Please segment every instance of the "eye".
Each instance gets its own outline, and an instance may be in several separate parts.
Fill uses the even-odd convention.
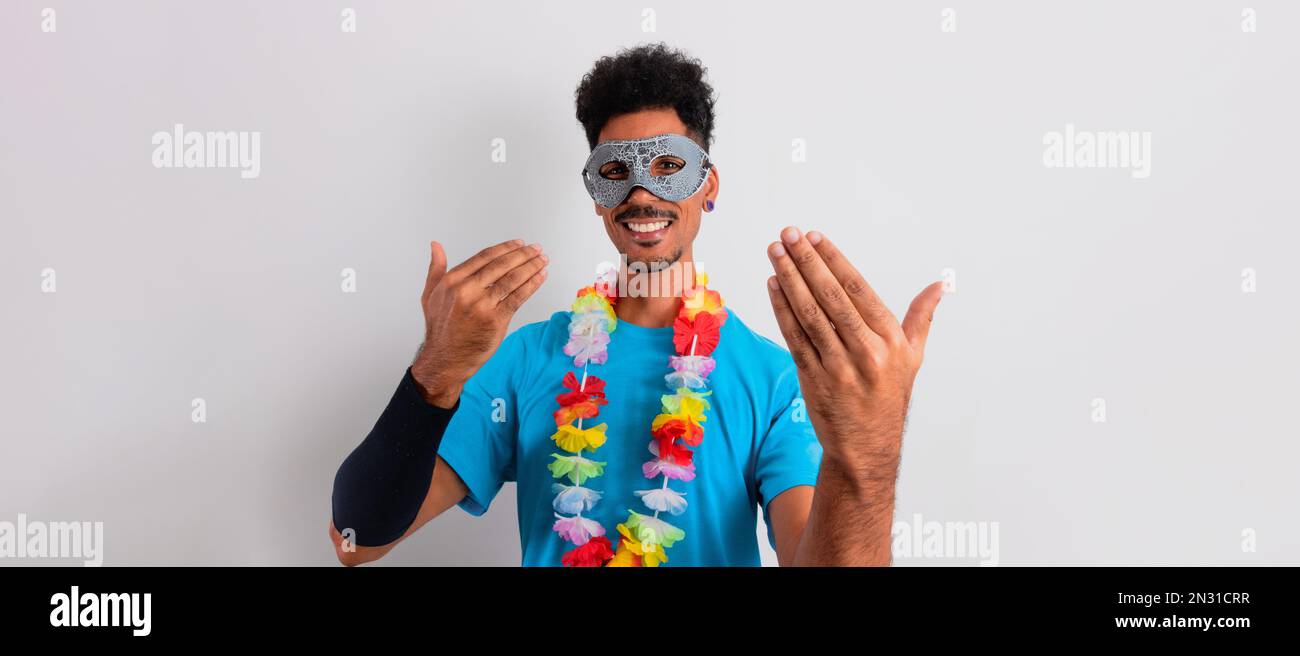
[[[671,175],[683,169],[685,162],[679,158],[665,155],[658,158],[652,163],[652,175],[661,176]]]
[[[617,180],[626,179],[628,172],[626,166],[620,162],[609,162],[602,166],[599,170],[601,177],[613,180]]]

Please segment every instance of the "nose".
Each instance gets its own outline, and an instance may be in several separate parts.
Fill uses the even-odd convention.
[[[635,185],[629,193],[626,199],[624,199],[624,203],[632,202],[637,203],[647,204],[661,199],[653,194],[647,189],[639,185]]]

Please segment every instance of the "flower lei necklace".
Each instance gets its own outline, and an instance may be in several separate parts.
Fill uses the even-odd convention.
[[[610,336],[617,326],[617,287],[613,271],[604,270],[594,284],[580,289],[573,303],[565,354],[573,357],[574,366],[583,368],[581,378],[568,371],[561,384],[568,390],[556,397],[560,407],[554,414],[557,430],[550,438],[567,454],[553,453],[549,469],[554,479],[568,478],[571,485],[552,483],[555,532],[575,546],[560,559],[564,566],[654,567],[668,560],[666,550],[685,537],[684,531],[658,517],[663,511],[675,516],[686,511],[685,493],[669,488],[669,480],[690,481],[696,476],[692,452],[687,446],[699,447],[703,438],[704,411],[710,408],[706,380],[716,364],[710,356],[718,344],[727,313],[719,293],[706,289],[707,276],[698,273],[695,286],[682,294],[680,309],[672,327],[675,355],[668,359],[672,373],[663,376],[671,394],[661,396],[662,412],[653,419],[648,449],[654,457],[643,464],[642,471],[646,479],[664,478],[661,487],[633,492],[654,515],[629,510],[628,519],[616,526],[621,538],[615,552],[602,524],[585,516],[601,498],[602,492],[582,486],[588,480],[603,475],[606,463],[584,457],[584,451],[596,452],[607,440],[605,423],[583,429],[583,420],[598,417],[599,406],[606,405],[603,380],[587,372],[590,364],[605,364]]]

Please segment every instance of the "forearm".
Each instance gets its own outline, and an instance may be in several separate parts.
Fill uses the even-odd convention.
[[[458,404],[454,402],[451,408],[436,407],[428,403],[422,390],[408,373],[404,378],[381,416],[367,437],[348,457],[340,467],[334,481],[332,500],[333,525],[344,538],[349,538],[354,545],[374,547],[387,545],[403,537],[416,521],[427,501],[434,477],[437,450],[444,431]]]
[[[455,471],[439,456],[433,469],[432,479],[424,502],[414,520],[399,539],[380,546],[364,546],[346,541],[335,526],[332,519],[329,523],[329,535],[339,561],[345,565],[352,566],[374,561],[383,557],[398,544],[428,522],[454,506],[466,496],[467,489]]]
[[[898,463],[898,457],[849,458],[828,453],[823,456],[808,520],[800,537],[794,560],[796,566],[888,566],[891,561],[892,526]]]

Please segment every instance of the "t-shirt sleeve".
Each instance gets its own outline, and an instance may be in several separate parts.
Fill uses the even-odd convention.
[[[755,479],[770,544],[776,548],[769,510],[771,500],[792,487],[816,484],[823,451],[815,432],[799,388],[796,368],[792,362],[778,377],[771,412],[772,422],[758,449],[755,470]]]
[[[484,514],[504,483],[515,480],[518,425],[516,417],[517,389],[514,375],[523,359],[524,338],[518,330],[506,337],[493,355],[464,385],[457,410],[448,424],[437,453],[457,474],[468,489],[467,494],[457,505],[475,517]]]

